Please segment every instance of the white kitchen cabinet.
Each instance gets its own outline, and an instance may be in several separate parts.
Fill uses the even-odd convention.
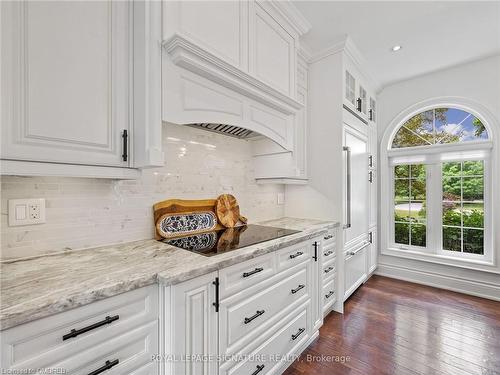
[[[22,1],[24,2],[2,2],[2,153],[2,174],[42,174],[108,177],[136,177],[139,173],[132,167],[162,164],[163,158],[157,138],[161,131],[160,107],[151,102],[159,103],[160,91],[159,72],[160,60],[145,61],[150,54],[161,60],[159,45],[154,51],[148,44],[156,31],[152,26],[161,26],[155,19],[157,5],[109,1],[85,2]],[[144,50],[134,49],[134,37],[141,46]],[[143,100],[136,109],[134,114],[134,103]],[[147,103],[143,98],[149,89]],[[135,150],[134,139],[140,140]],[[134,122],[140,122],[140,127],[134,127]],[[138,155],[139,150],[147,156]]]
[[[344,301],[361,285],[367,280],[367,258],[368,244],[363,244],[356,249],[347,251],[345,255],[345,270]]]
[[[367,258],[368,260],[367,262],[368,270],[367,272],[369,275],[373,273],[377,267],[378,257],[377,227],[371,227],[369,233],[369,240],[370,244],[368,248],[368,254]]]
[[[218,373],[218,362],[216,358],[218,351],[218,306],[214,305],[217,301],[217,288],[218,272],[213,272],[178,284],[171,287],[171,297],[169,305],[171,309],[171,318],[170,353],[174,361],[170,365],[172,375],[181,374],[189,375],[202,374],[206,375]]]
[[[295,97],[296,55],[297,57],[296,39],[264,9],[259,2],[251,2],[253,11],[253,16],[250,20],[250,37],[249,41],[250,69],[250,73],[254,75],[261,81],[266,83],[289,96]]]
[[[158,351],[158,287],[155,285],[128,292],[48,317],[27,323],[2,331],[1,356],[2,369],[18,370],[29,368],[61,368],[72,374],[87,374],[104,366],[109,361],[109,374],[129,373],[140,368],[150,374],[157,374],[158,363],[151,360]]]
[[[163,61],[163,121],[179,124],[221,124],[245,128],[265,137],[250,138],[254,145],[254,165],[256,180],[260,183],[307,183],[306,171],[307,75],[307,62],[299,56],[299,36],[306,32],[310,26],[290,2],[243,1],[187,2],[171,1],[164,2],[164,20],[163,43],[165,54]]]
[[[360,243],[365,240],[368,232],[368,226],[369,206],[368,201],[369,195],[368,150],[368,140],[367,136],[353,126],[349,124],[344,124],[345,175],[345,216],[344,220],[345,224],[344,238],[346,247],[350,247]]]

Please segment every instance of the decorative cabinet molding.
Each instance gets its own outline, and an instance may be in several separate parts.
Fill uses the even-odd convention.
[[[164,7],[164,21],[163,44],[165,57],[163,61],[163,121],[181,124],[210,123],[233,125],[251,130],[263,136],[255,139],[255,165],[257,180],[261,182],[283,182],[304,183],[306,179],[305,143],[307,112],[307,62],[298,62],[299,35],[308,30],[308,24],[291,4],[285,5],[272,1],[211,2],[207,4],[183,2],[165,2]],[[221,20],[219,24],[214,24],[213,19]]]
[[[3,21],[2,26],[2,159],[8,161],[6,166],[2,166],[2,174],[31,174],[30,170],[37,170],[39,174],[49,174],[55,170],[60,175],[81,176],[94,175],[89,166],[109,167],[108,174],[101,169],[95,171],[95,177],[137,177],[139,172],[132,168],[163,163],[163,156],[156,143],[152,148],[150,143],[158,138],[158,132],[147,127],[157,127],[161,132],[159,71],[161,46],[143,45],[161,24],[150,19],[159,11],[151,8],[162,6],[137,2],[98,2],[66,3],[42,1],[38,2],[2,2]],[[149,87],[155,84],[152,79],[158,82],[155,90]],[[148,132],[150,139],[141,139]],[[158,111],[153,117],[150,111]],[[151,108],[154,100],[159,102]]]

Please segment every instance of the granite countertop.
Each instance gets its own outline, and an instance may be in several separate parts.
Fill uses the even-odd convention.
[[[144,240],[38,257],[29,259],[5,262],[1,263],[0,308],[0,331],[5,329],[125,292],[156,283],[171,285],[187,280],[320,235],[328,229],[336,227],[339,223],[306,219],[283,218],[264,222],[258,224],[297,230],[302,232],[211,257],[206,257],[154,240]]]

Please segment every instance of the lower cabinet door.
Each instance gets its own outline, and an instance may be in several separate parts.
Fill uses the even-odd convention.
[[[234,361],[227,361],[221,368],[220,375],[280,374],[284,369],[293,359],[293,355],[298,354],[307,343],[310,337],[307,327],[307,319],[308,312],[306,304],[300,310],[296,311],[282,320],[280,328],[269,336],[257,349],[250,353],[243,353],[240,360],[239,355],[235,356]]]
[[[171,374],[196,375],[210,375],[218,373],[217,349],[218,325],[218,314],[214,305],[216,301],[216,287],[214,283],[217,277],[217,271],[173,286],[171,292],[172,325],[171,329],[172,353]]]
[[[345,288],[344,301],[366,280],[367,276],[367,247],[366,245],[363,247],[358,249],[351,252],[347,252],[345,258]]]

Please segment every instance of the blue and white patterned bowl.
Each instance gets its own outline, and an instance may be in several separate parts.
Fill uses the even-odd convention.
[[[215,213],[208,211],[204,212],[184,213],[166,214],[161,217],[157,224],[157,228],[160,235],[165,238],[170,238],[205,232],[213,230],[217,225],[217,219]]]

